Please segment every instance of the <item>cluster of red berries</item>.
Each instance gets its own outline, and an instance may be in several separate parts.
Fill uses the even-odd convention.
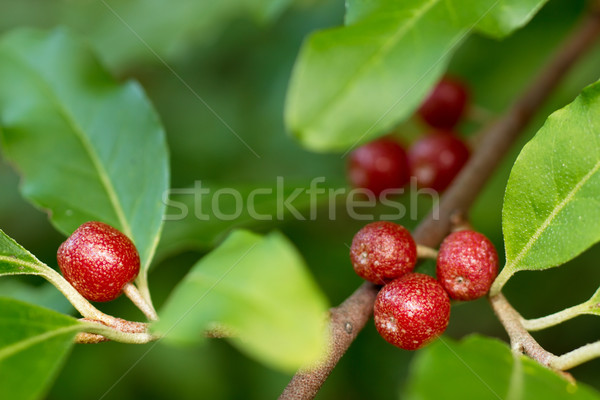
[[[470,230],[457,231],[447,236],[441,245],[438,253],[436,271],[437,280],[428,275],[413,272],[417,259],[417,246],[409,231],[402,226],[391,222],[381,221],[368,224],[355,235],[351,246],[350,257],[356,273],[363,278],[378,285],[384,285],[377,296],[374,307],[374,317],[377,330],[384,339],[395,346],[408,350],[415,350],[422,347],[443,333],[448,325],[450,314],[450,298],[463,301],[472,300],[482,297],[488,292],[498,272],[498,258],[494,245],[481,233]]]
[[[410,181],[410,177],[414,176],[419,187],[441,191],[445,190],[467,161],[470,153],[466,144],[455,134],[453,130],[462,117],[466,108],[469,96],[464,84],[453,78],[445,77],[440,81],[421,106],[418,113],[422,120],[435,130],[413,143],[407,152],[399,142],[389,137],[376,140],[358,148],[350,154],[348,166],[348,179],[354,187],[368,189],[376,196],[385,190],[402,188]]]
[[[126,284],[130,283],[137,277],[140,267],[140,259],[137,249],[131,240],[118,230],[107,224],[93,221],[82,224],[59,248],[57,255],[58,264],[66,280],[81,294],[88,300],[100,302],[104,302],[113,300],[120,296]]]

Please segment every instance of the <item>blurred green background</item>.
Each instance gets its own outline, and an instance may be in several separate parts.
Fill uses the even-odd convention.
[[[227,0],[216,2],[174,0],[168,3],[149,0],[96,1],[88,0],[0,0],[0,32],[19,26],[53,27],[64,24],[88,39],[117,78],[140,80],[161,116],[167,132],[171,154],[172,188],[188,187],[198,179],[234,185],[246,182],[273,184],[277,176],[306,181],[323,175],[331,185],[344,185],[345,160],[338,154],[313,154],[302,149],[284,132],[283,109],[288,78],[303,38],[313,30],[342,24],[344,9],[343,0],[255,1]],[[270,370],[246,358],[224,342],[215,340],[198,349],[179,349],[153,344],[138,346],[111,343],[76,347],[47,398],[112,399],[261,399],[277,397],[291,377]],[[474,36],[465,41],[451,63],[450,71],[468,81],[475,103],[495,114],[501,113],[532,78],[586,8],[583,0],[552,0],[529,25],[502,42]],[[397,399],[406,382],[412,354],[392,347],[381,339],[370,322],[320,391],[319,399]],[[342,212],[331,222],[324,211],[316,221],[289,221],[277,226],[298,246],[331,304],[338,305],[362,283],[353,272],[348,259],[348,247],[355,232],[367,222],[353,220]],[[541,316],[587,300],[600,284],[599,250],[596,246],[567,265],[544,272],[525,272],[516,275],[504,289],[508,298],[525,317]],[[573,100],[583,87],[599,78],[600,44],[570,72],[481,195],[471,214],[473,225],[491,238],[502,255],[501,207],[505,183],[519,148],[536,132],[548,114]],[[0,165],[0,227],[45,262],[55,267],[55,252],[63,237],[50,226],[45,215],[25,202],[18,193],[19,176],[3,161]],[[558,354],[599,339],[600,320],[588,315],[535,335],[546,349]],[[485,300],[454,306],[447,335],[456,338],[475,332],[507,339]],[[150,274],[150,285],[158,308],[202,251],[190,251],[162,259]],[[43,283],[37,279],[4,278],[0,283],[0,292],[68,311],[68,305],[53,288],[30,289]],[[572,370],[576,378],[600,389],[599,359]],[[142,318],[124,298],[103,306],[103,310],[125,317]],[[460,127],[466,136],[478,129],[473,122]],[[230,127],[258,153],[258,158],[230,131]],[[417,214],[426,215],[428,203],[421,200]],[[406,218],[398,222],[413,228],[419,221]]]

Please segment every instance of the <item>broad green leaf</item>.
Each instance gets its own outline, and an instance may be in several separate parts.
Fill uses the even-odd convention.
[[[586,88],[574,102],[552,114],[533,139],[523,148],[512,169],[506,190],[502,215],[507,264],[498,280],[504,282],[515,272],[521,270],[541,270],[560,265],[570,260],[600,240],[600,172],[600,82]]]
[[[0,126],[3,149],[7,158],[14,163],[23,176],[22,193],[38,207],[49,210],[52,222],[62,233],[69,234],[85,221],[100,220],[119,228],[135,242],[145,267],[150,263],[161,230],[164,207],[160,199],[168,186],[168,159],[165,136],[157,116],[139,85],[133,82],[118,84],[99,64],[87,45],[63,30],[48,32],[32,30],[19,30],[6,34],[0,41]]]
[[[44,268],[48,268],[43,264],[34,256],[10,237],[0,230],[0,276],[7,275],[30,274],[35,275],[39,275],[44,272]]]
[[[0,298],[0,398],[5,399],[31,400],[43,398],[44,393],[56,376],[66,357],[73,343],[74,338],[79,329],[79,323],[73,318],[36,306],[11,299]]]
[[[507,344],[498,340],[479,336],[471,336],[459,342],[444,337],[417,353],[412,365],[406,392],[402,399],[413,400],[462,400],[466,399],[489,400],[505,399],[510,400],[596,400],[600,399],[600,394],[583,384],[573,385],[555,373],[525,356],[514,356]]]
[[[287,128],[308,148],[318,151],[347,151],[359,143],[368,141],[383,134],[403,119],[411,115],[433,85],[441,76],[452,53],[471,30],[495,5],[495,0],[469,2],[428,0],[385,0],[374,5],[364,1],[349,2],[348,26],[318,32],[310,36],[303,46],[295,66],[288,91],[285,116]],[[361,7],[355,13],[352,7]]]
[[[522,27],[527,24],[540,9],[545,5],[548,0],[499,0],[497,5],[477,24],[477,31],[496,38],[503,38],[507,36],[517,29]]]
[[[384,134],[399,122],[411,115],[443,72],[450,57],[462,40],[475,28],[489,35],[501,37],[526,24],[547,0],[485,0],[477,2],[429,0],[348,0],[345,26],[315,33],[306,41],[297,60],[289,88],[286,109],[286,125],[305,147],[318,151],[347,151],[359,144]]]
[[[270,227],[289,218],[303,220],[314,219],[324,210],[317,210],[318,205],[331,198],[326,196],[329,184],[317,179],[313,180],[313,187],[310,182],[291,185],[284,182],[283,177],[274,184],[256,185],[232,185],[216,184],[209,182],[197,181],[194,187],[182,189],[172,189],[167,204],[166,223],[158,251],[158,256],[169,254],[185,249],[196,249],[205,250],[212,247],[226,234],[234,228],[243,227]]]
[[[234,232],[215,250],[198,262],[174,291],[160,314],[162,319],[154,326],[156,331],[166,335],[166,340],[179,343],[192,343],[201,340],[203,331],[211,328],[215,323],[235,333],[230,341],[242,351],[268,365],[290,372],[303,365],[317,361],[322,356],[326,340],[324,324],[326,319],[327,303],[323,295],[312,279],[301,257],[285,237],[278,233],[272,233],[264,237],[245,231]]]

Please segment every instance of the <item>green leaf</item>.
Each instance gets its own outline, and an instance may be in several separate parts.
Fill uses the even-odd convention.
[[[215,250],[198,262],[174,291],[160,314],[162,319],[154,326],[156,331],[166,335],[166,340],[179,343],[192,343],[201,340],[202,332],[214,326],[223,326],[237,335],[231,339],[232,344],[252,357],[274,367],[290,372],[321,357],[326,343],[325,326],[327,302],[309,274],[301,257],[285,237],[278,233],[272,233],[264,237],[242,230],[234,232]]]
[[[509,346],[499,340],[477,336],[470,336],[460,342],[444,337],[417,353],[412,365],[406,395],[401,398],[411,400],[434,400],[438,399],[455,400],[471,399],[486,400],[506,399],[511,400],[544,400],[548,399],[559,400],[599,400],[600,396],[596,391],[581,383],[573,385],[555,373],[525,356],[513,356]]]
[[[7,275],[29,274],[36,275],[43,275],[44,269],[48,267],[43,264],[34,256],[10,237],[0,230],[0,276]]]
[[[42,398],[49,385],[56,376],[66,357],[73,343],[73,339],[80,327],[78,322],[73,318],[36,306],[11,299],[0,298],[0,378],[0,398],[5,399],[31,400]]]
[[[28,284],[15,279],[5,279],[0,281],[0,292],[1,296],[18,300],[43,307],[65,314],[70,314],[74,313],[74,307],[65,296],[54,286],[50,283],[46,282],[40,285]]]
[[[164,210],[161,197],[168,187],[168,158],[164,132],[156,114],[139,85],[133,82],[118,84],[100,65],[86,44],[80,41],[64,30],[56,30],[48,33],[34,30],[18,30],[5,35],[0,41],[0,124],[2,144],[7,158],[15,164],[24,177],[22,188],[23,195],[39,207],[49,210],[53,224],[65,234],[69,234],[85,221],[98,220],[111,224],[121,230],[136,243],[145,269],[150,262],[159,238]]]
[[[348,26],[318,32],[310,36],[303,46],[295,66],[288,92],[285,116],[287,128],[307,147],[317,151],[347,151],[358,144],[385,133],[403,119],[411,115],[443,72],[452,53],[475,25],[495,4],[494,0],[471,2],[427,0],[412,0],[371,2],[351,1],[348,5]]]
[[[443,1],[437,0],[348,0],[347,5],[346,26],[318,32],[310,36],[302,48],[294,69],[288,92],[285,116],[287,128],[305,147],[317,151],[348,151],[353,147],[386,133],[398,123],[411,115],[443,73],[450,57],[464,38],[476,27],[487,34],[500,37],[527,23],[547,0],[487,0],[471,2],[456,0]]]
[[[505,37],[512,33],[513,31],[526,25],[541,8],[545,5],[548,0],[499,0],[498,4],[477,24],[477,30],[482,33],[500,39]]]
[[[330,185],[318,179],[313,180],[313,186],[309,183],[287,184],[281,177],[275,184],[229,185],[198,181],[194,187],[182,189],[172,189],[167,204],[165,227],[158,250],[158,257],[186,249],[205,250],[213,246],[235,227],[270,227],[290,217],[302,220],[314,218],[317,214],[317,206],[329,198],[326,190]]]
[[[507,263],[498,280],[505,281],[518,270],[541,270],[560,265],[572,259],[600,240],[600,210],[598,197],[600,186],[600,82],[586,88],[574,102],[551,115],[533,139],[523,148],[512,169],[506,190],[502,216]]]

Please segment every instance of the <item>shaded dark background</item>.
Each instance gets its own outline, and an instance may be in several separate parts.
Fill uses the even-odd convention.
[[[297,52],[305,35],[313,30],[342,24],[344,8],[341,0],[295,1],[269,21],[238,9],[235,1],[222,1],[222,10],[206,1],[206,9],[193,7],[198,14],[184,13],[164,19],[156,7],[135,9],[136,1],[124,1],[134,8],[135,22],[149,26],[139,33],[200,97],[262,156],[258,160],[173,73],[99,1],[0,0],[0,32],[19,26],[53,27],[63,23],[89,40],[118,79],[134,78],[141,82],[161,116],[167,132],[171,154],[172,186],[177,188],[192,185],[194,181],[274,183],[276,176],[307,180],[323,175],[330,182],[344,182],[345,160],[338,154],[316,154],[305,151],[285,133],[282,115],[287,84]],[[138,346],[110,343],[76,347],[47,398],[52,399],[76,398],[81,399],[263,399],[276,397],[291,377],[266,368],[245,357],[224,342],[214,340],[201,348],[179,349],[153,344]],[[577,0],[552,0],[527,27],[501,42],[477,36],[467,39],[453,59],[449,70],[469,83],[475,103],[495,114],[502,112],[542,66],[544,61],[582,14],[586,2]],[[406,381],[413,353],[397,350],[383,341],[370,322],[337,367],[318,396],[322,399],[397,399]],[[349,264],[347,244],[365,221],[355,221],[342,214],[337,220],[289,221],[277,226],[297,245],[333,306],[340,303],[362,283]],[[541,316],[587,300],[600,284],[599,252],[596,246],[568,264],[545,272],[520,272],[505,287],[506,296],[525,317]],[[549,113],[571,102],[584,86],[598,79],[600,46],[596,46],[568,75],[482,193],[471,214],[473,225],[492,239],[502,255],[501,206],[506,180],[519,149],[536,131]],[[18,176],[7,164],[0,162],[0,227],[45,262],[55,266],[55,251],[64,238],[50,226],[45,215],[24,201],[18,193]],[[454,306],[447,335],[456,338],[475,332],[506,339],[505,333],[484,299]],[[535,335],[543,346],[557,355],[599,338],[600,320],[586,315]],[[150,273],[150,286],[159,309],[172,288],[203,252],[190,251],[164,259]],[[56,290],[42,286],[39,279],[4,278],[0,283],[0,293],[31,299],[59,309],[69,309]],[[572,370],[575,378],[600,389],[599,359]],[[133,318],[141,318],[126,299],[101,306],[110,313]],[[473,134],[479,125],[467,122],[459,128],[465,136]],[[405,218],[399,222],[413,228],[418,221]],[[427,213],[427,202],[419,202],[419,215]],[[178,7],[178,0],[163,7]],[[403,136],[403,127],[398,127],[398,135]]]

